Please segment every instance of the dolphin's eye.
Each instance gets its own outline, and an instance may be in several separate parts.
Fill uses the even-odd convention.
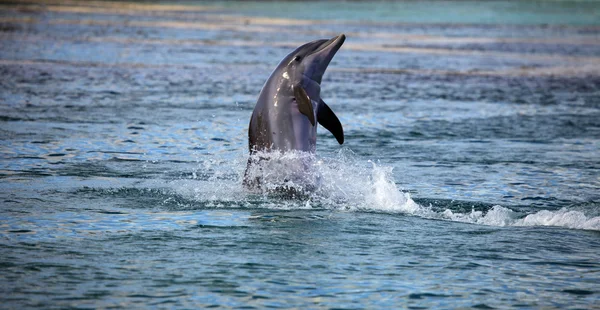
[[[300,61],[301,60],[301,56],[298,56],[298,55],[294,57],[295,62],[296,61]]]

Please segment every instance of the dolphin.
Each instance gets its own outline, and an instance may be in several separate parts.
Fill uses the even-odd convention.
[[[322,77],[330,62],[345,40],[345,35],[341,34],[333,38],[318,40],[307,43],[299,47],[285,57],[272,73],[264,85],[261,91],[251,117],[248,131],[250,156],[243,181],[246,188],[253,189],[260,188],[260,177],[248,172],[253,166],[261,161],[252,156],[258,152],[266,153],[276,152],[283,153],[295,151],[315,153],[316,149],[316,142],[317,122],[330,131],[341,145],[344,141],[343,128],[338,118],[330,108],[322,99],[320,95]]]

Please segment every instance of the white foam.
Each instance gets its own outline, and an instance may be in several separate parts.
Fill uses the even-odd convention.
[[[486,212],[472,210],[470,213],[455,213],[447,209],[441,213],[441,218],[454,221],[478,224],[492,226],[550,226],[589,230],[600,230],[600,217],[587,217],[583,212],[579,211],[569,210],[565,208],[555,211],[543,210],[522,217],[516,212],[510,209],[497,205]]]
[[[481,211],[477,211],[473,210],[469,213],[455,213],[448,209],[440,213],[442,219],[446,219],[454,221],[494,226],[510,226],[516,216],[515,212],[509,209],[497,205],[493,207],[485,213]]]
[[[536,213],[527,215],[526,217],[515,222],[515,226],[556,226],[577,229],[596,230],[600,230],[600,217],[587,217],[583,212],[571,210],[564,208],[557,211],[553,211],[543,210]]]

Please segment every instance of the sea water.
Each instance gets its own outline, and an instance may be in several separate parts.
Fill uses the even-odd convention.
[[[598,308],[600,297],[600,25],[597,18],[598,3],[585,1],[441,2],[209,2],[170,4],[64,1],[0,3],[0,131],[2,135],[0,169],[0,296],[2,308],[280,308]],[[294,199],[244,190],[241,182],[248,158],[247,127],[259,90],[279,61],[299,44],[344,33],[349,37],[330,65],[322,83],[322,96],[343,123],[346,143],[340,147],[330,133],[320,126],[311,171],[321,184],[311,194]]]

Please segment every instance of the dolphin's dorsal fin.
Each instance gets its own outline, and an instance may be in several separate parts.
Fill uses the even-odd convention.
[[[344,137],[343,128],[339,120],[335,114],[327,104],[321,99],[320,104],[317,115],[317,119],[319,124],[320,124],[328,130],[334,135],[340,145],[344,143]]]
[[[308,95],[304,89],[301,85],[296,85],[294,88],[294,94],[299,110],[303,115],[307,116],[313,127],[316,124],[312,102]]]

